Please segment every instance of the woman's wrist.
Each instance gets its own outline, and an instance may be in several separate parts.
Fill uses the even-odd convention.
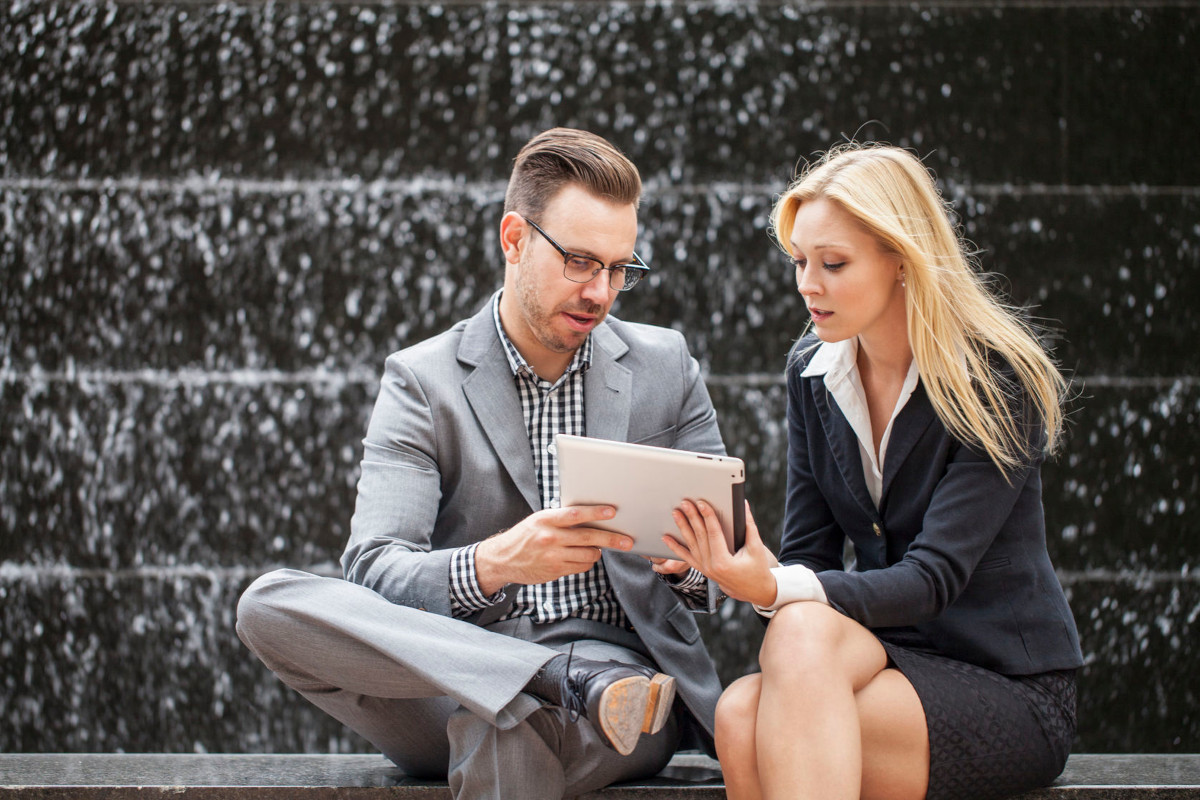
[[[745,598],[755,606],[768,607],[774,604],[778,595],[778,583],[774,572],[768,569],[764,578],[759,583],[752,595]]]

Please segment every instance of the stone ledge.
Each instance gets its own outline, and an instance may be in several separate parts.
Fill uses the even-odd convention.
[[[0,800],[144,800],[169,796],[181,800],[357,800],[442,800],[450,797],[446,784],[411,780],[378,755],[224,755],[130,754],[0,754]],[[1129,798],[1200,798],[1200,755],[1117,755],[1081,754],[1072,756],[1062,777],[1051,787],[1023,795],[1021,800],[1113,800]],[[585,796],[583,800],[721,800],[726,796],[715,762],[703,756],[680,754],[657,778],[615,786]]]

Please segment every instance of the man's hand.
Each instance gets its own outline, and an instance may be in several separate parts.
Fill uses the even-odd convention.
[[[477,580],[484,595],[488,597],[510,583],[528,585],[539,584],[587,571],[600,559],[602,547],[628,551],[634,544],[631,538],[620,534],[588,527],[588,523],[612,518],[616,511],[610,506],[572,506],[556,509],[545,509],[530,515],[512,528],[492,536],[480,543],[475,552]]]
[[[672,513],[679,531],[679,537],[664,536],[663,541],[681,560],[717,582],[728,596],[765,607],[774,603],[777,594],[776,581],[770,569],[778,565],[778,561],[762,541],[747,502],[746,505],[746,532],[744,546],[735,554],[730,554],[719,520],[713,508],[704,501],[694,502],[686,500]]]

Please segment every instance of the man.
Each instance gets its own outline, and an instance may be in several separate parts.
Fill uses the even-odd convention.
[[[722,454],[723,448],[710,398],[679,333],[606,318],[619,291],[631,288],[648,269],[634,253],[641,184],[636,168],[610,142],[586,132],[556,128],[531,139],[516,159],[499,231],[506,267],[503,288],[482,311],[444,333],[389,357],[366,439],[351,537],[342,559],[345,581],[283,569],[262,577],[247,590],[239,605],[237,629],[243,641],[289,686],[372,742],[410,776],[447,779],[456,798],[556,798],[659,772],[683,740],[711,745],[712,719],[721,687],[689,609],[713,610],[715,588],[677,561],[655,563],[628,553],[629,537],[588,526],[613,514],[608,506],[559,508],[554,433],[570,433]]]

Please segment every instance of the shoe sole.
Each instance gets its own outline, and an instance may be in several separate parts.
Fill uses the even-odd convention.
[[[615,751],[625,756],[633,752],[651,709],[651,681],[643,676],[631,676],[614,682],[603,691],[599,706],[599,728]],[[672,685],[671,692],[673,697],[674,690]]]
[[[662,730],[672,710],[676,691],[676,682],[674,678],[658,672],[650,681],[650,693],[641,730],[642,733],[655,734]]]

